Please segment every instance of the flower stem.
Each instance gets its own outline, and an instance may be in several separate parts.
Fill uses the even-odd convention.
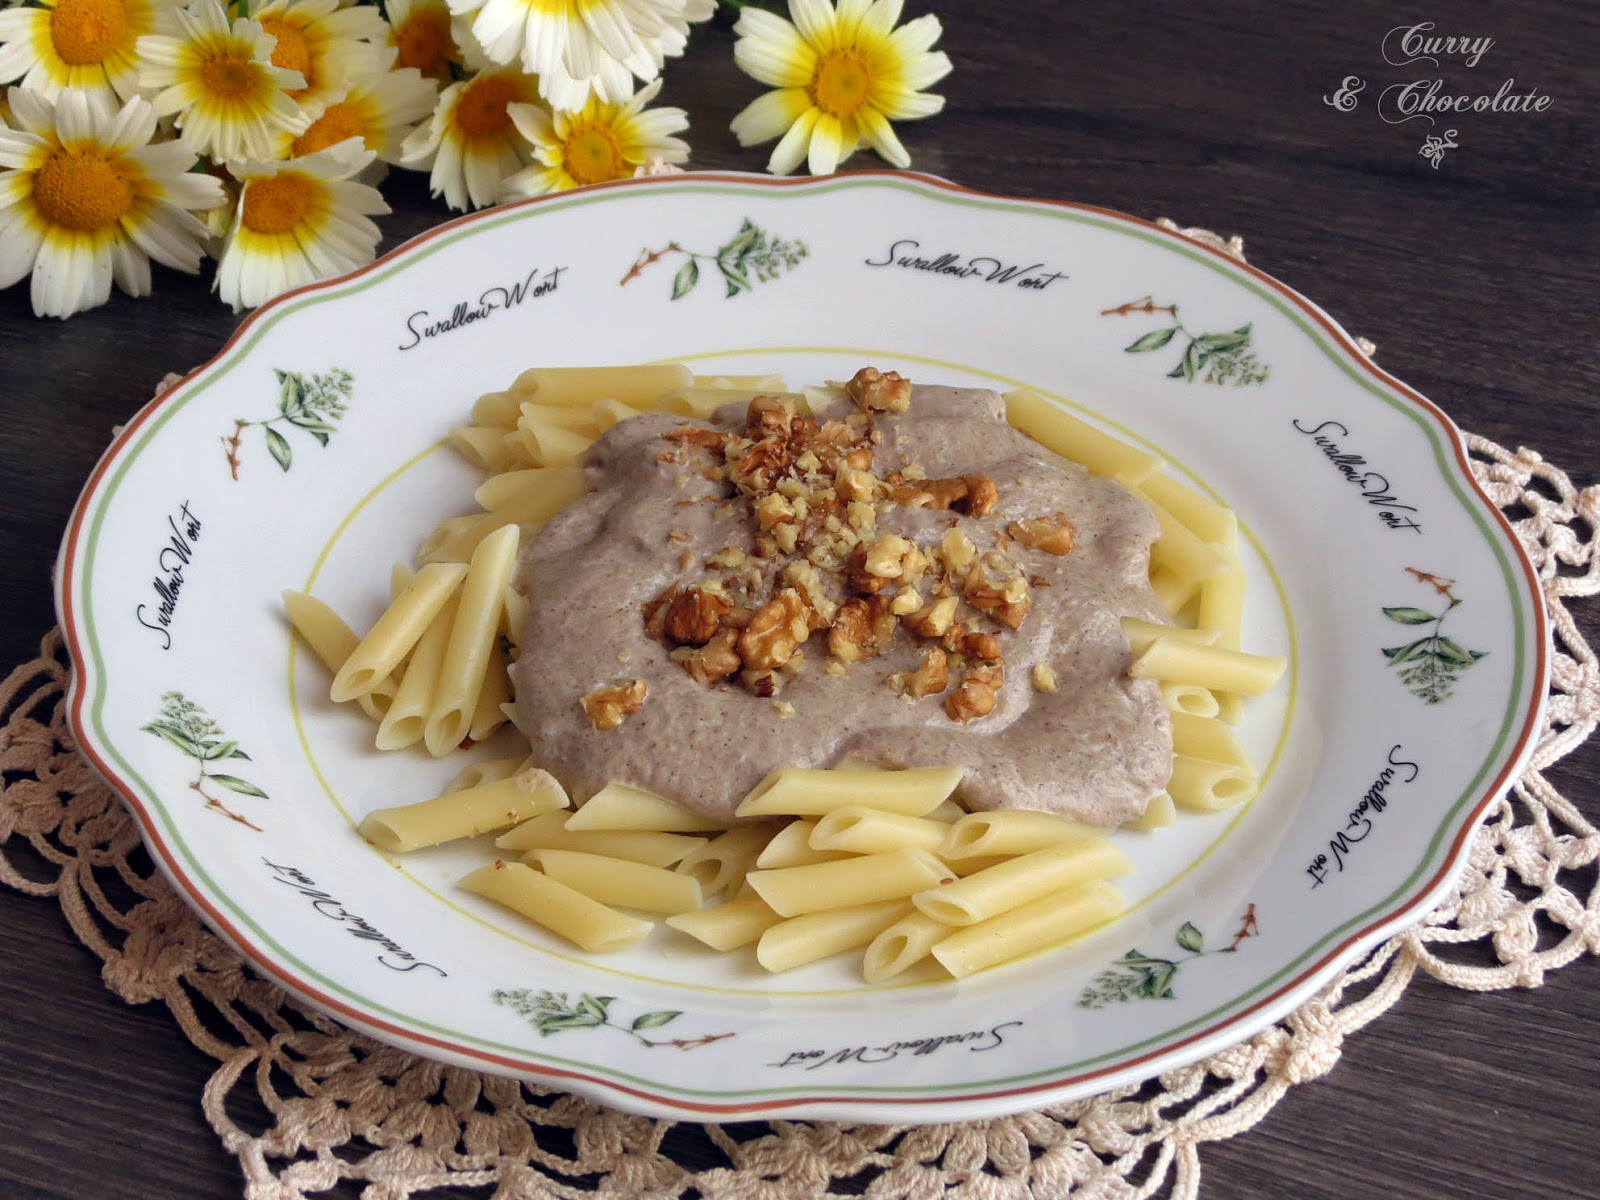
[[[241,419],[236,419],[233,436],[220,439],[224,445],[231,476],[234,481],[238,481],[240,464],[239,455],[242,431],[252,423]]]

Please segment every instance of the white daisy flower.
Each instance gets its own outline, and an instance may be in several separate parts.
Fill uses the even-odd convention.
[[[392,69],[398,54],[393,47],[379,47],[378,70],[355,75],[342,99],[326,107],[321,115],[299,136],[282,135],[282,148],[275,158],[300,157],[323,150],[354,136],[377,155],[377,163],[362,174],[362,182],[375,183],[374,168],[383,163],[399,164],[403,140],[434,111],[438,98],[438,86],[414,68]]]
[[[688,128],[687,114],[680,108],[643,109],[659,93],[661,82],[657,80],[621,104],[603,102],[595,95],[579,112],[551,111],[537,105],[515,104],[509,109],[513,122],[534,147],[538,163],[505,180],[505,196],[534,196],[634,176],[645,162],[680,163],[688,159],[689,145],[673,135]]]
[[[387,37],[388,29],[377,8],[368,6],[341,7],[341,0],[268,0],[250,9],[250,15],[275,42],[271,54],[272,65],[299,73],[305,81],[305,87],[289,90],[290,97],[313,119],[346,90],[352,78],[374,73],[379,67],[379,44]]]
[[[33,90],[13,89],[9,95],[12,125],[0,123],[0,288],[9,287],[31,273],[31,300],[36,315],[64,317],[107,302],[113,282],[129,296],[145,296],[151,289],[150,259],[191,274],[198,271],[207,230],[190,210],[210,209],[223,201],[222,187],[210,175],[191,173],[196,156],[178,142],[149,144],[158,124],[152,105],[137,96],[117,110],[89,93],[65,91],[54,104]]]
[[[375,188],[351,180],[376,157],[352,138],[311,155],[287,161],[229,162],[228,171],[242,183],[235,219],[221,254],[215,284],[222,298],[236,309],[254,307],[294,287],[347,272],[372,261],[382,234],[369,217],[392,211]]]
[[[140,86],[160,90],[152,101],[159,116],[175,115],[182,142],[198,154],[217,159],[270,157],[275,133],[302,134],[311,121],[288,94],[307,85],[301,73],[271,65],[273,40],[257,22],[241,18],[231,24],[218,0],[196,0],[186,8],[169,11],[166,24],[174,33],[142,36],[137,44],[142,63]]]
[[[732,120],[732,130],[744,147],[778,139],[767,170],[785,176],[807,160],[811,174],[828,174],[853,154],[863,140],[894,167],[907,167],[911,160],[889,121],[920,119],[941,111],[944,99],[923,91],[951,72],[949,57],[931,49],[943,31],[937,18],[927,14],[896,28],[903,0],[838,0],[837,10],[828,0],[788,0],[793,23],[756,7],[744,8],[736,25],[735,60],[744,72],[777,89],[759,97]]]
[[[634,77],[646,82],[656,77],[666,56],[682,54],[690,21],[708,19],[715,7],[706,0],[449,0],[453,14],[472,16],[471,31],[494,63],[507,64],[520,60],[526,72],[540,76],[541,95],[555,107],[580,107],[591,90],[608,102],[622,102],[632,90]]]
[[[40,0],[40,7],[18,5],[0,11],[0,82],[21,80],[21,85],[54,100],[64,88],[93,91],[114,104],[139,92],[136,44],[140,36],[157,31],[160,14],[184,0]]]
[[[398,51],[397,65],[401,68],[414,68],[443,85],[451,80],[451,64],[463,61],[453,30],[453,19],[446,0],[388,0],[386,11],[388,19],[387,42]]]
[[[429,170],[432,195],[443,195],[449,207],[459,211],[498,203],[504,180],[533,161],[533,149],[517,129],[508,110],[512,104],[531,104],[537,101],[537,82],[515,67],[487,69],[443,89],[431,119],[418,127],[403,143],[400,162],[409,167]]]

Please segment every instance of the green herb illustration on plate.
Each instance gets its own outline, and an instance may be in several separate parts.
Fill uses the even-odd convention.
[[[1183,964],[1209,955],[1235,953],[1243,941],[1259,934],[1255,905],[1251,903],[1247,907],[1239,928],[1229,945],[1208,951],[1204,947],[1204,936],[1193,923],[1185,922],[1176,932],[1174,940],[1181,953],[1169,958],[1145,954],[1137,949],[1132,949],[1100,974],[1081,994],[1077,1002],[1079,1008],[1095,1010],[1136,999],[1174,999],[1173,981]]]
[[[352,394],[353,376],[341,367],[325,372],[308,375],[273,369],[279,385],[279,415],[260,421],[236,419],[233,434],[222,439],[231,476],[236,482],[239,478],[240,458],[244,430],[254,427],[262,430],[268,452],[283,471],[287,472],[293,464],[293,445],[284,431],[301,431],[325,447],[345,412]]]
[[[809,248],[803,240],[773,237],[746,217],[735,236],[712,253],[693,252],[673,241],[658,251],[644,250],[619,284],[625,286],[655,263],[671,255],[686,256],[673,279],[671,299],[675,301],[690,293],[701,280],[703,263],[716,269],[724,281],[727,299],[754,289],[756,284],[772,281],[796,266],[809,255]]]
[[[1408,567],[1405,571],[1446,599],[1445,607],[1437,613],[1418,607],[1407,606],[1385,607],[1382,611],[1390,620],[1405,626],[1430,627],[1427,634],[1406,644],[1382,649],[1389,665],[1397,670],[1401,681],[1412,694],[1428,704],[1437,704],[1449,698],[1461,674],[1487,655],[1487,651],[1468,650],[1441,632],[1447,615],[1463,602],[1452,593],[1456,581]]]
[[[206,806],[257,832],[262,832],[261,827],[230,807],[217,795],[207,789],[207,783],[240,795],[260,799],[269,798],[265,791],[239,776],[208,770],[208,763],[232,759],[251,760],[236,741],[228,740],[221,726],[202,708],[188,699],[183,693],[174,691],[163,694],[160,717],[139,728],[143,731],[159,737],[198,763],[198,773],[188,786],[206,800]]]
[[[624,1032],[648,1048],[671,1047],[687,1050],[735,1036],[732,1032],[704,1035],[692,1038],[649,1038],[644,1033],[668,1025],[683,1014],[678,1010],[659,1010],[642,1013],[630,1022],[619,1023],[611,1019],[610,1008],[616,997],[581,994],[571,999],[567,993],[523,988],[512,991],[496,989],[491,996],[493,1002],[509,1008],[525,1018],[544,1037],[574,1029],[610,1028]]]
[[[1172,318],[1170,324],[1141,336],[1123,349],[1128,353],[1149,353],[1161,350],[1181,337],[1185,342],[1176,364],[1168,373],[1168,377],[1219,385],[1243,386],[1264,383],[1271,369],[1261,362],[1251,346],[1252,324],[1248,323],[1234,330],[1195,334],[1182,325],[1177,304],[1157,305],[1149,295],[1101,312],[1101,316],[1162,313]]]

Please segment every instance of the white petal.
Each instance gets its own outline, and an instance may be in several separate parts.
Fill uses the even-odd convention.
[[[114,282],[126,295],[140,298],[151,293],[151,276],[149,260],[128,241],[118,238],[112,246],[112,269]]]
[[[765,93],[752,102],[732,120],[731,129],[741,145],[746,147],[781,138],[810,107],[809,97],[801,88],[790,88]]]
[[[882,158],[893,166],[902,169],[910,166],[911,158],[888,121],[872,107],[866,107],[858,115],[862,134],[867,142]]]
[[[808,108],[789,130],[774,149],[768,163],[768,171],[777,175],[787,175],[793,172],[805,158],[814,127],[821,113],[813,108]]]
[[[808,158],[808,170],[813,175],[827,175],[835,171],[842,157],[844,137],[838,119],[828,114],[820,114],[815,124],[810,143]]]
[[[834,10],[827,0],[789,0],[789,9],[795,25],[801,36],[821,53],[834,49],[837,43],[837,20]]]
[[[776,87],[798,87],[808,83],[816,67],[817,51],[806,43],[792,24],[763,10],[747,7],[742,13],[735,31],[740,35],[735,46],[735,60],[739,67],[758,81]]]
[[[874,95],[874,106],[889,119],[898,121],[920,119],[936,114],[943,109],[945,102],[944,97],[927,93],[899,90],[893,90]]]
[[[25,276],[33,269],[42,240],[43,235],[33,222],[26,219],[8,219],[5,213],[0,212],[0,289],[10,287]]]

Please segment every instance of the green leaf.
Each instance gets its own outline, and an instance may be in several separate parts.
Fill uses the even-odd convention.
[[[1251,333],[1252,327],[1252,323],[1248,323],[1236,329],[1234,332],[1247,337]]]
[[[1216,333],[1203,335],[1197,339],[1198,344],[1210,350],[1217,352],[1225,352],[1239,348],[1248,342],[1248,334],[1233,333]]]
[[[302,407],[305,401],[305,388],[303,380],[296,374],[273,369],[280,385],[280,397],[279,402],[280,412],[286,415]]]
[[[1200,930],[1190,922],[1186,922],[1177,932],[1175,940],[1179,946],[1188,951],[1195,953],[1202,953],[1204,944],[1203,936]]]
[[[165,722],[154,721],[140,728],[144,731],[151,733],[165,740],[186,755],[197,759],[202,756],[202,750],[191,738],[175,727]]]
[[[1389,619],[1405,625],[1420,625],[1432,623],[1437,619],[1437,615],[1419,608],[1406,606],[1384,607],[1383,612]]]
[[[1172,999],[1174,995],[1171,984],[1176,972],[1176,966],[1169,965],[1155,972],[1148,982],[1148,992],[1141,987],[1141,993],[1151,998],[1164,999]]]
[[[250,761],[251,757],[241,749],[235,748],[227,757],[242,759]]]
[[[1180,363],[1180,368],[1187,382],[1193,382],[1202,363],[1202,351],[1197,341],[1192,341],[1186,349],[1183,358]]]
[[[240,794],[266,799],[269,795],[256,786],[243,779],[236,776],[225,774],[212,774],[205,777],[219,783],[230,790]]]
[[[338,428],[316,417],[297,413],[288,416],[289,422],[298,428],[313,432],[320,431],[326,433],[336,432]]]
[[[677,272],[674,279],[671,299],[675,301],[690,292],[697,284],[699,280],[699,269],[698,260],[691,257]]]
[[[1391,665],[1397,665],[1414,659],[1428,651],[1432,638],[1423,638],[1403,646],[1390,648],[1386,648],[1382,651],[1391,661]]]
[[[1461,667],[1467,667],[1477,661],[1472,652],[1467,650],[1451,639],[1444,637],[1440,637],[1435,640],[1440,656],[1444,661],[1453,663]]]
[[[206,762],[231,756],[238,746],[237,742],[227,741],[225,742],[209,742],[202,746],[199,757]]]
[[[268,449],[274,459],[283,471],[288,472],[292,463],[292,450],[288,442],[280,433],[270,428],[264,428]]]
[[[760,235],[759,228],[747,221],[738,234],[719,250],[717,259],[736,259],[748,253]]]
[[[677,1010],[663,1010],[645,1013],[638,1017],[632,1022],[631,1029],[637,1031],[656,1028],[666,1024],[683,1014]]]
[[[1133,343],[1124,348],[1127,353],[1139,353],[1153,351],[1161,348],[1168,344],[1177,333],[1176,327],[1166,327],[1143,335]]]
[[[318,441],[320,445],[326,447],[329,440],[329,433],[319,430],[307,430],[308,433]]]
[[[731,298],[746,290],[751,290],[753,286],[745,275],[734,267],[719,261],[718,266],[724,278],[726,285],[726,298]]]
[[[598,1024],[606,1022],[608,1006],[616,997],[592,997],[585,993],[580,996],[579,1007],[582,1011],[591,1014]]]

